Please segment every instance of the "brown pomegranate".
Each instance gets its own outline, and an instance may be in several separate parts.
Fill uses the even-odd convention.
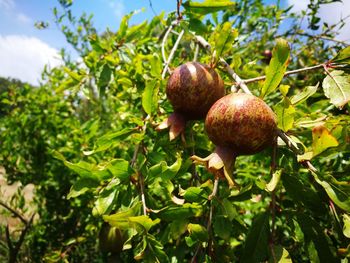
[[[174,113],[166,120],[158,126],[158,130],[170,127],[170,139],[173,139],[183,132],[185,124],[188,120],[196,120],[203,119],[214,102],[225,95],[225,91],[223,82],[221,78],[214,69],[206,65],[196,62],[188,62],[174,69],[167,83],[166,91],[167,97],[174,109]]]
[[[209,170],[215,174],[223,173],[232,187],[234,183],[231,177],[233,169],[235,158],[240,155],[249,155],[257,153],[272,145],[277,135],[277,123],[276,116],[267,104],[259,98],[249,94],[239,93],[235,93],[226,96],[220,99],[212,106],[207,115],[205,122],[205,128],[209,138],[216,146],[214,153],[203,159],[196,156],[191,157],[195,163],[200,163],[205,165]]]

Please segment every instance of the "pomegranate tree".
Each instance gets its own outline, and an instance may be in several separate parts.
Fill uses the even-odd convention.
[[[206,65],[196,62],[188,62],[174,69],[167,83],[166,92],[167,97],[173,107],[174,111],[168,118],[157,127],[158,130],[168,128],[170,129],[169,134],[171,141],[184,131],[185,125],[188,120],[197,120],[204,119],[211,106],[219,99],[225,95],[225,91],[223,82],[221,78],[214,69]]]
[[[234,182],[231,176],[233,172],[234,165],[236,157],[240,155],[249,155],[257,153],[261,151],[267,147],[272,145],[276,137],[277,127],[276,116],[268,105],[261,99],[253,95],[241,93],[232,93],[218,100],[210,109],[206,117],[205,124],[205,129],[209,138],[216,146],[215,151],[206,158],[200,158],[196,156],[192,156],[192,160],[196,163],[204,164],[208,170],[218,176],[225,176],[230,186],[234,186]]]

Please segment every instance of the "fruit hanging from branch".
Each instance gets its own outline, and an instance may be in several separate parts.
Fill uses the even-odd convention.
[[[116,227],[111,226],[107,223],[103,223],[99,233],[99,245],[101,252],[107,253],[118,254],[122,251],[124,242],[123,237],[121,230]]]
[[[170,116],[157,127],[158,130],[169,128],[170,141],[174,139],[183,132],[187,121],[204,119],[211,106],[219,99],[225,95],[225,90],[223,81],[216,71],[212,68],[206,65],[196,62],[187,62],[174,70],[169,79],[167,84],[166,91],[167,97],[173,107],[174,111]]]
[[[232,178],[235,160],[238,155],[251,155],[259,152],[274,144],[277,134],[277,122],[275,114],[267,104],[261,99],[253,95],[242,93],[232,93],[220,99],[212,106],[207,115],[205,122],[205,129],[210,140],[214,143],[216,147],[215,151],[206,158],[202,158],[195,156],[190,157],[194,162],[206,166],[208,170],[217,177],[226,177],[231,188],[235,184]]]

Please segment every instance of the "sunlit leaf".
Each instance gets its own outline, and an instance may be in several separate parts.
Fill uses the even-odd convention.
[[[111,206],[113,203],[115,199],[117,192],[115,189],[110,189],[112,190],[105,190],[100,194],[95,202],[94,207],[95,210],[98,215],[102,215],[108,213],[110,210]]]
[[[71,188],[69,193],[67,197],[68,199],[77,197],[92,189],[94,189],[99,186],[99,181],[92,178],[81,178],[76,181]]]
[[[277,120],[278,126],[279,128],[286,132],[287,131],[293,128],[294,122],[294,118],[296,111],[294,107],[289,101],[286,97],[283,100],[274,107],[275,112],[277,116]]]
[[[231,49],[232,49],[232,46],[238,35],[238,31],[237,30],[233,28],[233,26],[231,22],[225,22],[224,24],[218,27],[217,28],[212,35],[209,41],[212,45],[214,51],[215,49],[216,59],[217,59],[223,55]]]
[[[159,82],[155,80],[151,80],[153,81],[146,82],[146,86],[144,91],[142,95],[142,105],[145,112],[150,115],[155,112],[158,106],[158,96],[159,86]]]
[[[321,125],[322,126],[317,126],[313,128],[312,133],[313,141],[312,146],[313,152],[313,156],[315,156],[321,153],[331,147],[335,147],[339,145],[339,144],[336,138],[332,135],[331,134],[325,126]]]
[[[312,86],[307,86],[300,92],[299,92],[295,95],[290,98],[291,103],[294,105],[299,104],[303,102],[313,95],[314,94],[315,94],[319,85],[319,83],[316,84],[318,85]]]
[[[265,189],[270,192],[274,191],[275,190],[278,183],[279,183],[282,172],[282,170],[280,169],[275,171],[274,171],[271,179],[269,183],[267,185],[266,183]]]
[[[165,220],[173,220],[182,218],[183,219],[191,217],[199,217],[203,212],[203,207],[200,205],[195,203],[191,204],[190,203],[186,203],[183,205],[173,206],[169,206],[165,208],[161,211],[159,213],[160,218],[164,219]]]
[[[187,1],[183,3],[184,8],[188,11],[194,13],[202,15],[204,15],[215,12],[223,10],[227,10],[232,9],[235,7],[235,3],[231,1],[223,0],[204,0],[206,1],[202,2]]]
[[[325,94],[327,98],[329,98],[331,103],[335,105],[337,107],[341,108],[347,104],[350,100],[350,75],[340,70],[334,70],[328,75],[326,77],[323,81],[323,89]]]
[[[277,39],[276,44],[272,52],[272,57],[270,62],[266,70],[266,79],[262,88],[260,96],[262,98],[276,90],[281,81],[282,80],[288,64],[290,55],[290,49],[287,41],[283,39]]]
[[[345,63],[349,64],[350,62],[350,46],[347,46],[347,47],[339,51],[336,56],[332,59],[331,58],[331,62],[336,63]]]
[[[350,216],[347,214],[343,214],[343,223],[344,221],[343,230],[344,235],[348,238],[350,238]]]
[[[192,240],[196,240],[204,242],[205,241],[207,241],[209,236],[208,231],[205,227],[199,224],[194,224],[190,223],[189,225],[188,223],[187,229],[189,233],[190,237],[191,235]]]

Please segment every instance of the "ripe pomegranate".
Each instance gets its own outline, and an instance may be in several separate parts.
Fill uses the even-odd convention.
[[[259,98],[249,94],[239,93],[232,93],[220,99],[212,106],[207,115],[205,122],[205,128],[209,138],[216,146],[215,152],[203,159],[196,156],[192,156],[192,160],[196,163],[204,164],[210,171],[216,175],[224,175],[228,181],[231,188],[234,184],[233,180],[231,177],[235,160],[238,155],[249,155],[257,153],[269,146],[272,145],[277,135],[277,122],[275,114],[267,104]]]
[[[203,119],[214,102],[225,95],[225,91],[223,82],[221,78],[214,69],[206,65],[196,62],[188,62],[174,69],[167,83],[166,91],[167,97],[172,105],[175,112],[167,119],[157,127],[158,130],[170,127],[170,140],[175,138],[184,131],[185,125],[188,120],[196,120]]]

